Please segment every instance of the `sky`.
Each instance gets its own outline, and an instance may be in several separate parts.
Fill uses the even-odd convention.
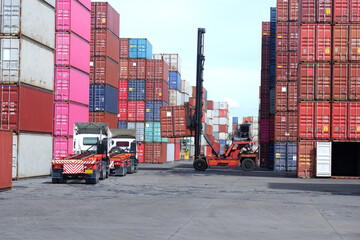
[[[182,60],[182,68],[181,73],[182,79],[189,81],[191,85],[195,87],[196,77],[197,31],[199,27],[206,29],[205,40],[205,55],[204,86],[208,92],[208,99],[216,101],[227,101],[230,105],[230,121],[232,117],[258,116],[261,57],[261,22],[270,20],[270,7],[276,6],[276,0],[169,0],[107,0],[120,14],[120,38],[147,38],[153,46],[153,53],[179,53]]]

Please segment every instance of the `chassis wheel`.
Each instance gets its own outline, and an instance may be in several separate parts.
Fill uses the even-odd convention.
[[[205,159],[196,159],[193,164],[194,169],[197,171],[205,171],[207,168],[207,164]]]
[[[253,171],[255,168],[255,161],[254,163],[253,159],[250,158],[246,158],[242,161],[241,165],[242,169],[246,171]]]
[[[106,170],[107,172],[106,167],[106,162],[102,161],[102,165],[101,163],[102,168],[100,172],[100,179],[103,180],[106,178]]]

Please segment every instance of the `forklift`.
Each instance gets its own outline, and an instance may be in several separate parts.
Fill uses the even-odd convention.
[[[244,171],[253,171],[256,167],[258,158],[256,153],[251,150],[252,142],[250,134],[250,128],[249,124],[245,124],[239,125],[240,127],[236,129],[234,136],[231,139],[224,154],[220,155],[214,145],[219,143],[212,143],[204,133],[203,135],[208,144],[212,149],[213,155],[209,156],[201,155],[201,145],[202,126],[203,88],[203,75],[205,59],[204,52],[204,42],[205,28],[199,28],[198,31],[197,54],[197,65],[196,88],[196,99],[195,112],[191,119],[189,127],[195,130],[195,134],[194,138],[195,142],[195,150],[193,167],[197,171],[204,171],[209,167],[213,166],[236,167],[241,166]]]

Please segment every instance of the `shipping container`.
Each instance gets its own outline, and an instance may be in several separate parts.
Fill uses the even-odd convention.
[[[301,23],[315,23],[316,19],[316,1],[318,0],[300,0],[299,3],[299,19]]]
[[[140,59],[138,58],[145,59],[152,59],[152,45],[148,40],[148,39],[133,38],[129,40],[129,57],[131,58]]]
[[[128,81],[126,80],[121,80],[120,78],[118,85],[118,94],[119,100],[127,100],[128,98]]]
[[[167,144],[167,162],[171,162],[174,161],[175,151],[175,145],[174,143],[171,143]]]
[[[133,100],[131,101],[138,100],[145,100],[145,91],[146,87],[145,80],[129,80],[128,83],[128,100]]]
[[[59,159],[62,157],[67,157],[68,155],[73,153],[73,138],[71,137],[53,137],[53,159]],[[87,123],[87,120],[86,121]]]
[[[91,84],[90,86],[90,90],[89,111],[92,112],[100,112],[107,111],[105,112],[116,114],[118,110],[118,89],[113,87],[109,85],[95,85]]]
[[[0,193],[2,190],[11,189],[12,187],[12,164],[13,158],[12,154],[13,142],[13,133],[10,131],[4,131],[0,130]]]
[[[276,95],[275,90],[273,87],[271,90],[270,88],[270,96],[269,94],[270,99],[269,104],[270,102],[269,110],[270,114],[275,114],[276,99]]]
[[[181,151],[180,144],[176,143],[174,146],[174,161],[180,161],[181,159]],[[209,149],[211,149],[210,146]]]
[[[162,142],[161,131],[161,129],[160,122],[146,122],[145,125],[145,142]]]
[[[169,80],[169,69],[168,64],[163,60],[149,59],[147,60],[146,61],[146,79],[149,80],[163,80],[166,82],[170,81]]]
[[[289,171],[296,171],[297,167],[297,142],[288,142],[287,145],[287,155],[286,170]]]
[[[269,157],[268,153],[269,149],[268,143],[261,143],[260,146],[260,157],[259,155],[260,163],[260,167],[263,168],[268,168],[268,161]]]
[[[88,106],[80,105],[73,103],[54,102],[54,125],[53,136],[60,136],[64,137],[69,136],[73,136],[74,122],[88,122],[89,110]]]
[[[35,0],[0,0],[0,33],[7,35],[23,35],[31,39],[52,49],[54,49],[55,39],[54,41],[55,33],[55,10],[53,7],[49,7],[46,3]]]
[[[127,122],[120,122],[119,120],[117,127],[119,129],[127,129]]]
[[[349,100],[360,100],[360,68],[359,64],[355,63],[351,63],[350,65],[349,63]]]
[[[301,142],[303,141],[299,142],[298,141],[298,145],[297,150],[298,148],[297,157],[298,160],[297,165],[297,177],[302,178],[310,178],[315,177],[316,171],[316,142],[314,141],[309,141]]]
[[[289,79],[288,75],[289,69],[288,52],[280,52],[276,53],[276,81],[288,81]]]
[[[287,144],[286,142],[279,142],[274,144],[274,149],[275,153],[274,160],[274,171],[286,171],[286,158],[287,154],[286,150]]]
[[[274,168],[274,164],[275,152],[275,148],[274,143],[269,143],[268,146],[268,157],[269,155],[268,160],[268,168],[273,170]]]
[[[275,115],[275,141],[283,141],[281,142],[288,141],[296,141],[297,139],[298,132],[297,125],[298,119],[297,112],[277,112]]]
[[[332,8],[332,4],[333,0],[317,0],[317,6],[316,4],[317,14],[317,22],[322,23],[331,23],[332,21],[332,15],[333,13]]]
[[[89,122],[99,122],[108,123],[110,129],[116,129],[117,127],[117,116],[118,115],[105,112],[90,112],[89,115]]]
[[[334,23],[348,23],[350,20],[350,6],[349,2],[353,2],[354,1],[344,0],[334,0],[333,13],[333,19]]]
[[[177,72],[169,72],[169,89],[170,89],[178,90],[180,93],[181,89],[181,75]]]
[[[49,133],[52,133],[53,129],[53,94],[43,90],[24,86],[6,85],[0,85],[0,94],[1,116],[0,129],[9,130],[14,130]]]
[[[349,41],[350,43],[349,36],[349,26],[347,25],[337,25],[333,26],[333,45],[334,43],[333,50],[333,61],[340,62],[348,61],[349,59]]]
[[[260,122],[260,143],[269,143],[270,141],[270,119],[261,119]]]
[[[285,22],[289,20],[288,17],[289,11],[288,4],[289,4],[288,0],[278,0],[277,3],[277,21],[281,22]]]
[[[118,103],[118,121],[127,121],[128,119],[128,102],[125,100],[120,100]]]
[[[91,16],[90,12],[81,2],[74,0],[58,0],[56,3],[56,31],[60,31],[68,32],[72,31],[90,43],[90,36]],[[87,0],[83,2],[90,2],[90,0]],[[45,31],[42,28],[41,31]]]
[[[139,163],[143,163],[144,161],[144,144],[139,142],[138,141],[137,152],[137,156]]]
[[[25,83],[37,87],[46,89],[52,91],[54,88],[54,54],[52,50],[25,38],[16,39],[12,38],[4,38],[0,40],[0,57],[1,61],[0,68],[0,83],[2,84]],[[34,67],[34,63],[36,63],[36,67]]]
[[[160,108],[161,120],[161,133],[162,137],[185,137],[194,135],[194,132],[188,129],[187,126],[187,111],[191,111],[185,106],[173,106],[169,107],[165,106]]]
[[[276,84],[276,111],[296,111],[297,109],[297,103],[298,99],[297,94],[297,83],[291,82],[285,83],[287,82],[281,82]]]
[[[159,101],[149,101],[145,102],[145,121],[150,122],[159,122],[160,120],[160,107],[163,106],[167,106],[167,104],[163,102]]]
[[[90,84],[107,84],[112,86],[116,88],[118,88],[118,83],[120,72],[119,64],[111,59],[112,58],[104,57],[91,57],[90,68]]]
[[[288,51],[289,49],[289,45],[288,47],[289,41],[289,22],[278,22],[276,28],[277,33],[276,34],[276,50],[279,51]],[[278,2],[279,4],[279,1]]]
[[[167,161],[167,144],[163,143],[145,143],[144,150],[144,163],[166,163]]]
[[[34,133],[20,133],[17,135],[18,141],[18,149],[14,158],[17,163],[17,173],[16,178],[24,178],[40,176],[50,176],[52,154],[53,152],[53,139],[51,135]]]
[[[129,60],[127,59],[121,59],[119,60],[120,74],[120,79],[122,79],[127,80],[129,77]]]
[[[169,89],[168,91],[169,97],[169,106],[180,106],[181,104],[181,93],[177,90],[173,89]]]
[[[162,101],[168,103],[169,97],[169,93],[168,83],[162,80],[147,80],[146,83],[146,101]]]
[[[349,81],[349,65],[346,63],[338,63],[340,64],[336,64],[332,65],[332,99],[335,100],[340,100],[344,101],[349,99],[348,89]]]
[[[350,61],[360,61],[360,50],[359,52],[360,46],[360,26],[355,24],[356,25],[350,25],[349,28],[349,47]],[[359,13],[359,10],[358,11]]]
[[[90,70],[90,44],[86,41],[80,37],[73,33],[56,32],[56,38],[55,61],[55,65],[58,67],[68,67],[72,66],[88,74]],[[36,62],[35,59],[32,59],[32,62]],[[38,55],[37,51],[34,55]]]
[[[144,59],[130,59],[129,62],[128,75],[128,79],[133,80],[145,80],[146,78],[146,60]]]
[[[179,55],[180,54],[153,54],[153,58],[156,59],[164,60],[167,63],[169,67],[169,71],[177,72],[181,73],[181,59]]]
[[[138,121],[140,122],[145,121],[145,102],[143,101],[129,101],[128,104],[128,121]]]
[[[120,38],[120,58],[123,59],[128,59],[129,57],[129,38]]]
[[[105,2],[92,2],[91,5],[91,27],[95,29],[107,29],[117,36],[119,36],[120,26],[120,16],[119,14],[109,3]]]
[[[74,68],[69,68],[55,67],[54,94],[54,101],[68,101],[80,103],[85,105],[89,105],[89,75],[85,73]]]
[[[128,129],[136,129],[136,134],[137,134],[136,138],[138,142],[142,142],[145,141],[145,124],[141,122],[128,122]]]
[[[332,139],[337,141],[342,140],[359,140],[360,136],[360,104],[357,102],[334,102],[332,105]]]
[[[108,57],[112,59],[114,61],[118,63],[120,57],[119,40],[118,36],[115,35],[110,31],[106,29],[92,29],[91,36],[91,46],[90,50],[91,56],[95,56]]]

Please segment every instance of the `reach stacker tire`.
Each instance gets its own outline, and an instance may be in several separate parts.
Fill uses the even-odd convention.
[[[255,161],[254,163],[253,159],[249,158],[246,158],[242,161],[241,166],[244,171],[252,171],[254,170],[256,166],[255,165]]]
[[[196,159],[193,164],[194,169],[197,171],[205,171],[207,168],[207,164],[205,159]]]

